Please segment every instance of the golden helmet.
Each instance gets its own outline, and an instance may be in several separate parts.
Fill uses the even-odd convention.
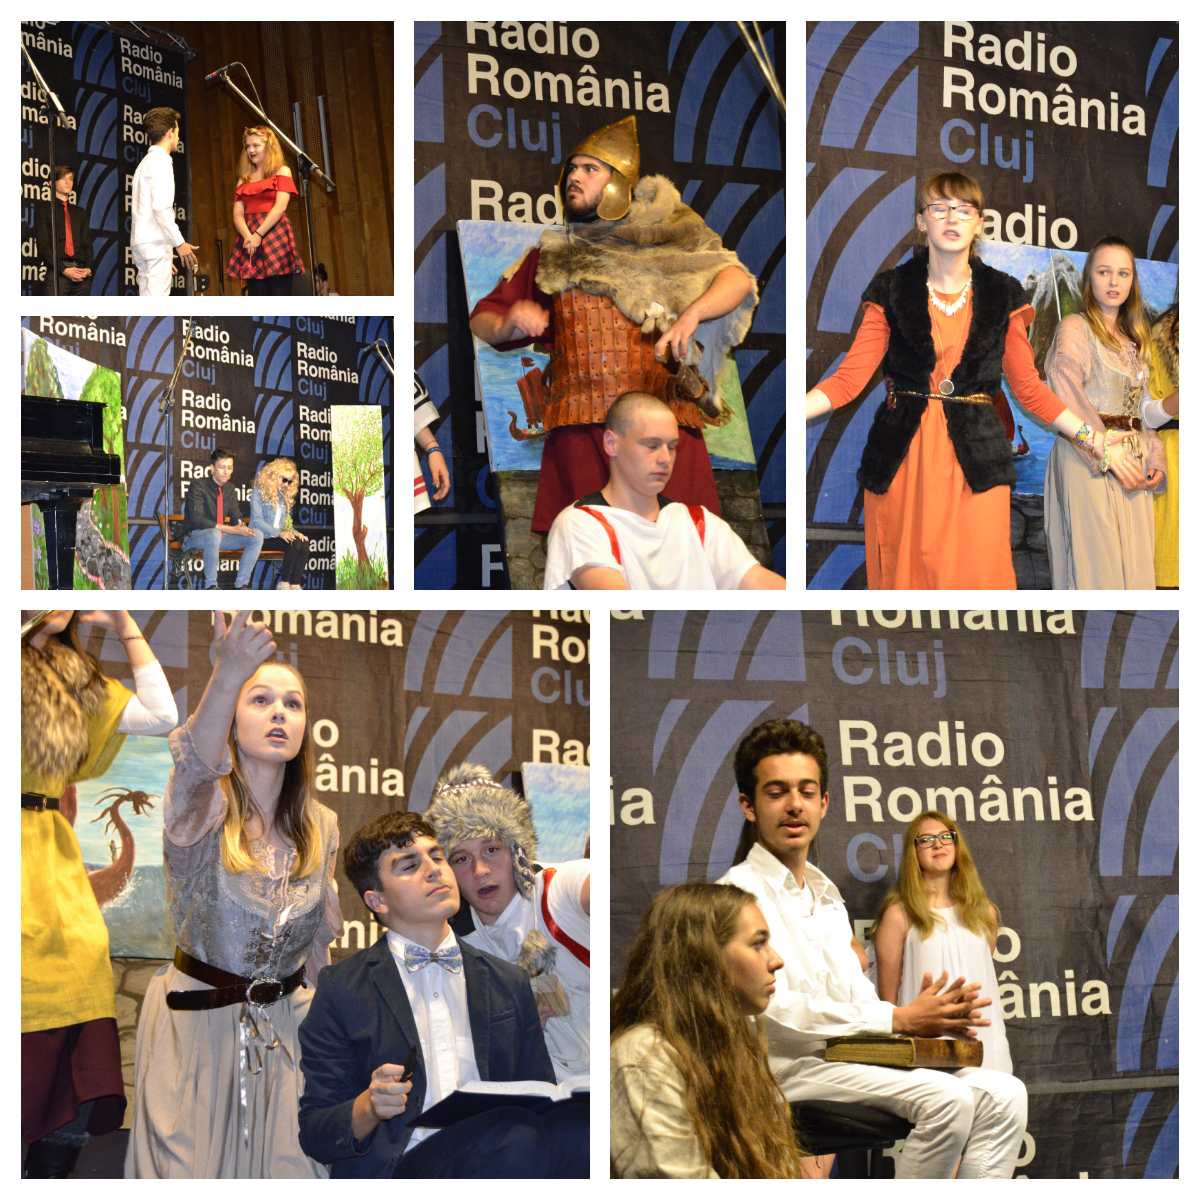
[[[583,154],[595,158],[609,166],[613,173],[603,190],[597,209],[598,217],[607,220],[617,220],[625,216],[630,206],[633,189],[639,179],[640,153],[637,138],[636,117],[630,116],[622,120],[593,132],[567,155],[559,175],[558,188],[565,208],[565,199],[562,195],[562,185],[567,165],[575,154]]]

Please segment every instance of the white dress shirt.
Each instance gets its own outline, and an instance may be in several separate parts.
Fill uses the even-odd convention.
[[[463,938],[466,943],[516,965],[526,937],[532,928],[540,931],[557,949],[551,973],[559,979],[571,1009],[565,1017],[551,1017],[544,1028],[544,1038],[559,1082],[570,1076],[590,1074],[590,969],[553,937],[544,920],[542,902],[546,876],[544,870],[536,876],[534,894],[529,900],[517,894],[492,926],[483,925],[472,910],[474,931]],[[590,950],[590,920],[582,905],[582,890],[591,873],[591,860],[575,860],[552,868],[555,872],[550,885],[549,908],[556,925],[570,938]]]
[[[185,241],[174,216],[175,182],[170,153],[160,146],[150,146],[135,172],[132,188],[132,222],[130,238],[131,246],[162,246],[177,247]]]
[[[450,971],[433,962],[416,971],[408,971],[404,962],[406,939],[392,931],[387,931],[387,942],[409,999],[418,1033],[427,1077],[424,1111],[455,1091],[462,1083],[480,1080],[469,1019],[465,973]],[[415,1126],[405,1153],[437,1130]],[[436,949],[440,951],[458,945],[451,931]]]
[[[826,1039],[834,1036],[891,1035],[894,1006],[879,999],[851,946],[852,931],[844,902],[836,886],[818,869],[808,864],[804,870],[805,888],[800,888],[789,870],[757,842],[743,862],[731,868],[718,882],[734,884],[755,895],[770,929],[770,943],[784,961],[783,971],[776,976],[776,990],[761,1020],[767,1032],[771,1069],[781,1083],[803,1066],[801,1060],[812,1062],[822,1058]]]

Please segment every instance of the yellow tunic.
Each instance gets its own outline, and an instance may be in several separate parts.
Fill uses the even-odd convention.
[[[56,810],[40,812],[21,809],[22,881],[22,1016],[21,1033],[62,1027],[116,1015],[107,929],[85,871],[79,842],[69,822]],[[115,680],[106,679],[107,697],[99,711],[85,716],[89,737],[89,754],[72,777],[47,778],[28,767],[22,752],[21,790],[58,797],[70,783],[105,774],[126,738],[116,730],[132,693]]]
[[[1175,588],[1179,586],[1179,460],[1178,429],[1160,430],[1159,435],[1166,451],[1167,463],[1167,486],[1165,492],[1154,496],[1155,537],[1155,573],[1157,586]],[[1161,400],[1176,390],[1158,348],[1152,341],[1150,393],[1154,399]]]

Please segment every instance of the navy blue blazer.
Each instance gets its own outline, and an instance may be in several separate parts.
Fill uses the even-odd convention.
[[[409,999],[384,935],[375,944],[322,971],[310,1009],[298,1032],[305,1089],[299,1108],[300,1144],[311,1158],[330,1165],[332,1178],[390,1178],[411,1136],[410,1120],[423,1109],[428,1078]],[[534,1079],[552,1083],[556,1080],[527,974],[515,966],[460,942],[475,1055],[481,1081]],[[365,1142],[363,1152],[356,1151],[351,1125],[353,1100],[369,1086],[372,1072],[384,1063],[403,1064],[413,1045],[419,1050],[406,1112],[381,1123]]]

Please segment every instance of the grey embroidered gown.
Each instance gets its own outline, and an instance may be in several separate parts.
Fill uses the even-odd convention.
[[[321,864],[308,878],[294,879],[297,853],[257,840],[250,845],[258,869],[235,876],[223,867],[220,842],[227,802],[217,780],[232,769],[228,752],[219,773],[208,768],[195,752],[189,722],[169,737],[174,764],[164,803],[164,872],[170,915],[178,944],[193,957],[238,976],[286,978],[305,963],[305,984],[268,1007],[236,1005],[205,1011],[174,1011],[166,1003],[167,992],[208,987],[167,964],[152,977],[137,1030],[134,1109],[125,1166],[126,1178],[326,1178],[325,1168],[306,1157],[298,1142],[298,1101],[302,1086],[296,1033],[311,1000],[318,971],[330,962],[329,942],[342,933],[342,918],[333,879],[338,836],[336,815],[318,804]],[[250,1045],[248,1070],[242,1050],[243,1039]]]

